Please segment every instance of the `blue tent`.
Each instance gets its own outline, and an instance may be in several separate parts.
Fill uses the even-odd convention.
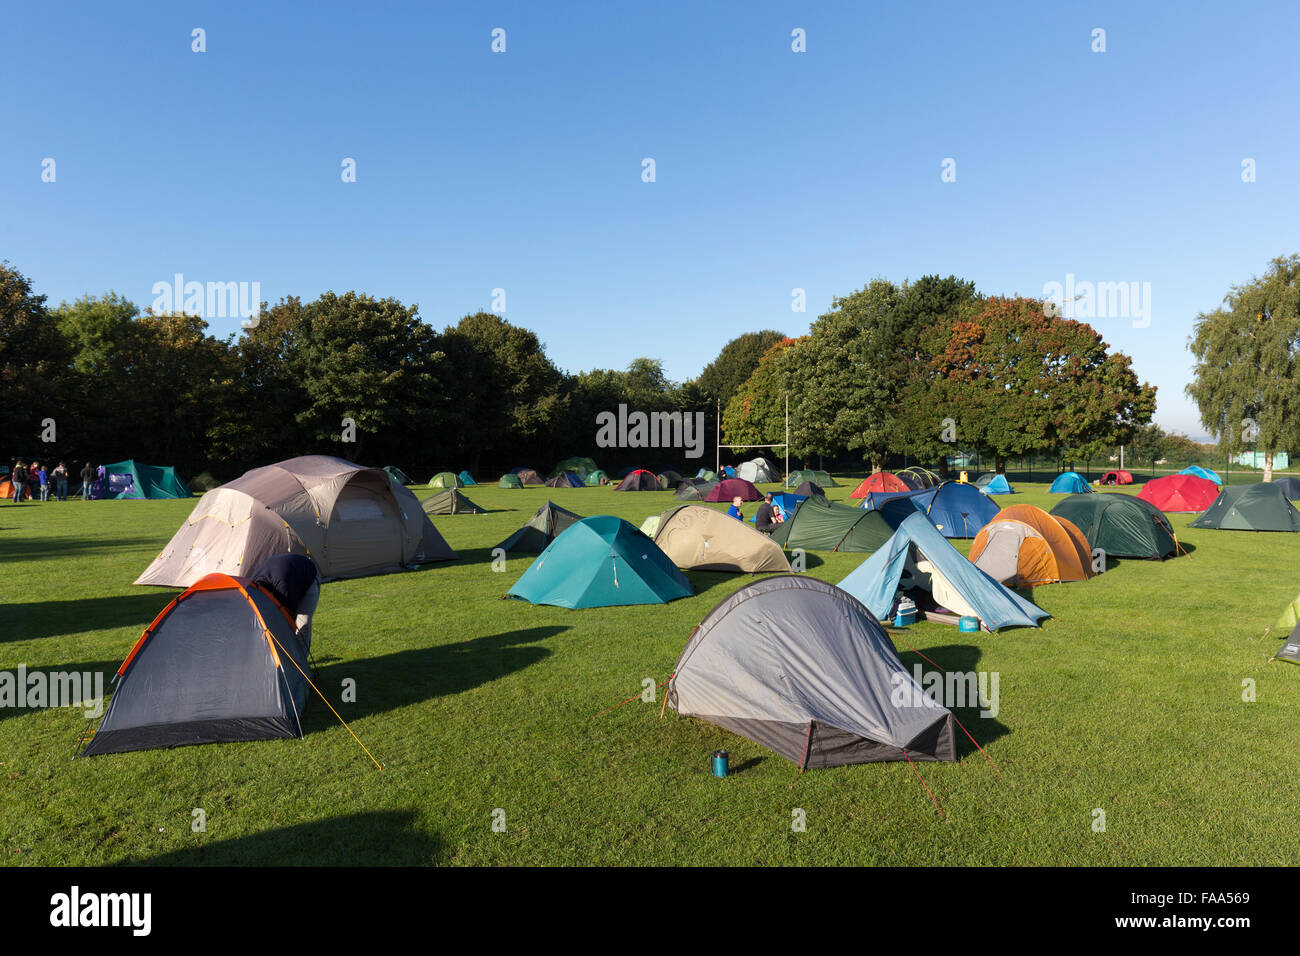
[[[1050,493],[1064,494],[1087,493],[1093,491],[1084,477],[1076,472],[1070,471],[1059,474],[1049,489]]]
[[[903,492],[869,492],[863,500],[861,506],[865,510],[877,510],[895,532],[904,519],[919,510],[924,512],[926,506],[916,501],[917,496],[923,494],[927,488]]]
[[[1209,480],[1220,486],[1224,484],[1222,479],[1213,471],[1200,466],[1192,465],[1180,472],[1180,474],[1193,475]]]
[[[1015,494],[1004,474],[994,474],[985,481],[977,482],[977,486],[982,494]]]
[[[632,524],[615,516],[603,515],[582,519],[569,526],[550,543],[507,593],[508,597],[532,602],[569,608],[582,608],[664,603],[694,594],[689,581],[651,540]]]
[[[973,484],[948,481],[938,486],[913,492],[895,493],[899,497],[907,495],[917,509],[925,513],[932,523],[948,538],[973,538],[999,511],[1000,507],[992,497],[983,495]],[[882,515],[887,504],[881,507]]]
[[[839,587],[859,600],[881,621],[891,618],[900,589],[924,589],[932,593],[935,603],[963,613],[966,609],[949,605],[963,601],[987,630],[992,631],[1011,626],[1038,627],[1038,622],[1050,615],[995,580],[958,552],[922,514],[907,517],[890,540],[839,583]],[[929,562],[928,567],[919,567],[917,562]]]
[[[791,519],[799,503],[805,500],[808,496],[789,493],[773,493],[773,506],[780,509],[786,520]],[[747,520],[750,523],[756,523],[757,509]]]
[[[458,478],[462,485],[469,486],[477,485],[471,474],[467,470],[463,470],[459,473]]]

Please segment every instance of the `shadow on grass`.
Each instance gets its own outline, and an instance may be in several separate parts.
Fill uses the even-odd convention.
[[[143,591],[139,593],[109,597],[87,598],[0,605],[0,643],[41,639],[86,631],[132,627],[142,631],[180,591],[168,589]]]
[[[147,858],[122,861],[115,866],[195,866],[216,865],[233,866],[256,865],[298,866],[427,865],[447,862],[449,854],[443,841],[418,827],[415,813],[407,811],[372,811],[304,823],[237,838],[212,842]]]
[[[939,672],[945,681],[941,692],[937,685],[922,681],[922,690],[929,692],[932,686],[939,695],[939,702],[949,709],[969,733],[970,737],[958,727],[955,734],[959,759],[979,753],[971,737],[983,748],[1012,731],[993,716],[982,717],[978,699],[979,680],[957,680],[958,675],[977,675],[981,649],[964,643],[912,650],[900,650],[900,657],[910,673],[915,674],[915,665],[920,664],[924,675]],[[986,686],[991,697],[989,710],[994,711],[1000,704],[1000,698],[994,695],[995,685],[1000,692],[1000,678],[996,686],[989,674]]]
[[[77,690],[83,698],[92,698],[102,690],[101,713],[93,718],[85,717],[85,711],[95,709],[93,705],[61,706],[68,701],[59,701],[61,710],[66,708],[87,721],[86,730],[97,726],[112,692],[111,679],[123,661],[77,662],[62,664],[26,666],[22,660],[3,666],[0,670],[13,676],[4,682],[15,681],[11,691],[16,695],[18,691],[16,685],[19,664],[24,664],[27,681],[23,694],[23,701],[32,701],[33,688],[31,676],[38,673],[46,675],[43,682],[45,702],[41,707],[26,706],[18,708],[16,696],[12,702],[6,697],[0,707],[0,721],[25,715],[35,710],[48,709],[56,686],[60,695]],[[75,683],[61,681],[48,675],[74,675],[78,675]],[[96,689],[94,678],[95,673],[102,674],[102,684]],[[70,739],[68,745],[70,752],[75,748],[75,739]],[[10,691],[10,686],[5,686],[6,696]],[[83,678],[87,674],[91,675],[88,681]],[[124,647],[123,656],[128,652]]]
[[[538,626],[427,648],[418,648],[367,659],[344,661],[318,658],[316,684],[326,694],[344,719],[350,721],[444,696],[460,693],[526,668],[552,654],[549,649],[535,644],[570,629],[563,626]],[[305,734],[336,726],[337,719],[318,701],[307,708],[304,719]],[[338,698],[344,679],[355,680],[356,702],[341,703]]]
[[[117,552],[122,549],[147,544],[159,549],[165,543],[154,537],[74,539],[63,537],[39,537],[25,538],[19,545],[0,537],[0,563],[8,561],[31,561],[55,558],[72,558],[104,552]],[[31,531],[41,535],[41,529],[27,528],[5,521],[4,533]],[[146,566],[142,564],[138,571],[143,571]]]

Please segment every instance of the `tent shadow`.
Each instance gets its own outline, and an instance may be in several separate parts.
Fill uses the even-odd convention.
[[[60,537],[44,537],[41,529],[14,526],[6,522],[5,532],[35,531],[36,536],[24,539],[20,547],[10,543],[0,548],[0,563],[7,561],[28,561],[55,558],[61,559],[93,554],[97,552],[120,552],[124,549],[148,544],[156,550],[166,542],[154,537],[114,538],[110,539],[98,538],[79,540]],[[152,555],[142,562],[132,579],[147,565]]]
[[[344,720],[350,721],[459,693],[527,668],[553,653],[536,643],[570,629],[554,625],[525,628],[432,647],[411,649],[377,657],[355,660],[317,659],[318,671],[313,683],[325,693]],[[304,715],[304,734],[318,732],[337,726],[337,719],[317,699],[316,706],[307,706]],[[356,702],[340,700],[344,680],[355,680]]]
[[[39,672],[46,674],[102,674],[103,706],[106,710],[108,699],[113,689],[110,683],[122,660],[112,661],[76,662],[49,665],[43,664],[26,666],[27,677]],[[32,707],[0,706],[0,721],[23,716],[37,710],[51,709],[46,707]],[[78,720],[86,720],[86,729],[96,728],[103,714],[93,718],[85,717],[84,711],[93,708],[85,706],[59,707],[75,713]],[[11,674],[16,682],[18,662],[3,668]],[[95,692],[94,686],[86,687],[83,681],[82,690],[84,696],[93,696]],[[71,753],[75,746],[75,740],[69,740],[68,747]],[[47,676],[46,687],[50,688],[53,683]],[[30,685],[25,693],[30,693]]]
[[[180,591],[170,589],[151,589],[132,594],[115,596],[0,605],[0,643],[41,639],[92,630],[105,630],[128,627],[142,631]],[[129,648],[123,647],[124,656]]]
[[[260,865],[295,866],[363,866],[422,865],[446,863],[450,855],[444,841],[420,827],[415,812],[390,810],[365,812],[278,828],[247,836],[207,843],[146,858],[121,861],[114,866],[237,866]]]
[[[970,738],[958,727],[955,734],[958,759],[964,759],[971,754],[979,754],[971,736],[982,748],[1013,731],[994,717],[982,717],[978,701],[969,699],[965,691],[969,685],[963,681],[955,698],[948,700],[946,692],[940,701],[953,713],[962,726],[970,733]],[[977,674],[981,651],[979,647],[966,644],[956,644],[923,648],[918,651],[900,650],[900,657],[910,673],[918,662],[927,674],[936,670],[929,662],[942,668],[946,683],[950,674]],[[990,676],[988,686],[992,692],[993,684]],[[1001,703],[995,700],[991,704]]]

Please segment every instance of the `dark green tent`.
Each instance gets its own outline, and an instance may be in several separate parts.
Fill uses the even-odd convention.
[[[512,473],[509,473],[502,476],[498,484],[498,488],[521,489],[523,486],[518,476]]]
[[[447,489],[420,502],[425,514],[434,515],[483,514],[487,511],[478,506],[456,489]]]
[[[892,537],[894,530],[878,511],[866,511],[859,508],[828,502],[825,498],[815,496],[804,499],[797,507],[793,516],[777,526],[771,538],[786,549],[801,548],[846,552],[871,552],[879,548]]]
[[[1050,514],[1071,521],[1084,533],[1091,548],[1100,549],[1110,556],[1161,560],[1178,552],[1179,548],[1172,526],[1163,512],[1143,499],[1123,493],[1078,493],[1067,496],[1052,509]]]
[[[786,487],[797,487],[805,481],[813,482],[823,487],[839,487],[838,483],[834,481],[826,471],[805,469],[791,472],[786,481]]]
[[[560,507],[548,500],[524,526],[498,545],[502,549],[508,551],[522,551],[540,553],[564,530],[581,520],[581,516]]]
[[[396,482],[404,486],[410,485],[411,481],[400,468],[393,466],[384,466],[383,470]]]
[[[1206,511],[1191,523],[1189,527],[1226,530],[1276,531],[1295,532],[1300,531],[1300,512],[1291,504],[1282,488],[1273,483],[1257,483],[1249,485],[1225,487]]]

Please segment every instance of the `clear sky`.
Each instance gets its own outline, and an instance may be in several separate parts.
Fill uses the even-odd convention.
[[[263,300],[351,289],[418,304],[425,320],[441,328],[506,291],[506,317],[538,332],[560,368],[624,367],[638,355],[662,358],[672,379],[692,378],[737,333],[769,327],[800,335],[831,300],[874,279],[957,273],[987,293],[1042,295],[1052,281],[1150,283],[1149,323],[1140,315],[1090,319],[1159,391],[1157,421],[1167,429],[1204,433],[1183,391],[1192,361],[1185,347],[1194,318],[1280,255],[1300,251],[1299,3],[1068,3],[335,3],[310,3],[75,3],[7,6],[0,29],[0,252],[54,302],[114,290],[147,307],[157,281],[259,282]],[[794,288],[806,289],[807,312],[791,310]],[[343,159],[356,160],[356,182],[341,181]],[[505,29],[506,52],[492,52],[493,29]],[[1242,160],[1254,159],[1256,182],[1242,182]],[[205,30],[206,52],[192,52],[194,28]],[[794,29],[806,31],[806,53],[792,51]],[[643,158],[655,160],[655,182],[642,182]],[[211,321],[220,335],[238,329],[232,318]],[[55,160],[55,182],[42,182],[44,159]],[[955,182],[943,182],[944,160],[955,160]],[[1104,29],[1105,52],[1093,52],[1095,29]]]

